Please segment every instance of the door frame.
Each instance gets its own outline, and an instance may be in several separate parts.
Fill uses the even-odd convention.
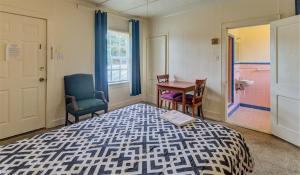
[[[46,44],[44,48],[45,48],[45,63],[46,61],[45,68],[46,72],[45,73],[46,77],[44,78],[46,79],[45,84],[45,109],[44,114],[45,123],[44,128],[48,128],[51,122],[49,120],[49,116],[48,118],[47,111],[48,91],[48,80],[47,82],[49,72],[48,69],[48,63],[49,59],[47,58],[52,58],[53,54],[52,52],[51,55],[47,55],[51,53],[49,52],[48,51],[49,42],[48,39],[48,34],[49,28],[48,21],[48,17],[41,15],[32,14],[26,11],[21,11],[17,9],[9,10],[2,10],[0,4],[0,13],[4,13],[24,17],[36,19],[43,20],[45,21],[46,29],[45,34],[46,32],[46,40],[45,44]],[[51,51],[53,50],[51,47]]]
[[[228,98],[227,100],[228,106],[227,108],[232,105],[234,105],[235,100],[234,97],[235,99],[234,90],[234,82],[235,74],[234,76],[235,71],[234,67],[235,59],[235,36],[234,36],[230,34],[228,34],[228,43],[230,38],[232,40],[231,55],[232,59],[230,63],[229,60],[228,60],[227,64],[228,64],[227,66],[231,65],[231,72],[229,76],[229,71],[227,71],[228,75],[227,75],[228,77],[227,78],[231,77],[230,82],[228,79],[228,86],[227,88],[229,88],[229,84],[230,86],[231,84],[230,89],[228,89],[228,93],[230,90],[231,96],[230,103],[228,103]],[[227,59],[230,59],[228,57],[227,55]],[[229,51],[229,46],[228,49]],[[228,95],[229,97],[229,94]]]
[[[159,34],[150,36],[146,38],[146,101],[151,102],[152,104],[152,99],[153,97],[149,94],[148,90],[149,82],[148,84],[149,74],[149,52],[148,48],[149,44],[149,40],[161,37],[165,37],[166,41],[165,46],[165,58],[166,56],[165,65],[165,74],[168,74],[169,72],[169,33],[162,33],[164,34]]]
[[[224,115],[223,121],[228,122],[228,86],[229,88],[228,83],[230,83],[228,79],[228,31],[229,29],[245,27],[261,25],[269,24],[274,21],[280,19],[280,14],[277,14],[273,15],[262,17],[247,19],[241,20],[225,23],[222,24],[221,29],[221,56],[222,60],[221,67],[221,84],[223,104],[223,109],[222,111],[224,112],[223,117]]]

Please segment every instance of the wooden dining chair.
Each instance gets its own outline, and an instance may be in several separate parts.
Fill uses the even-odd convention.
[[[168,109],[170,109],[171,103],[173,107],[174,105],[175,107],[174,100],[176,97],[181,95],[181,94],[176,92],[164,90],[160,90],[159,93],[160,93],[159,96],[159,102],[160,102],[159,106],[160,108],[163,106],[163,102],[165,102],[166,106],[168,102]],[[157,78],[158,83],[165,83],[169,82],[169,75],[167,74],[163,75],[158,75]]]
[[[203,99],[206,83],[207,79],[203,79],[201,80],[196,80],[195,85],[194,94],[186,94],[186,104],[187,108],[191,108],[192,110],[192,116],[195,117],[195,109],[197,109],[199,117],[201,112],[201,116],[203,120],[204,119],[203,106]],[[178,110],[178,105],[182,103],[182,96],[177,96],[174,100],[175,105],[175,109]]]

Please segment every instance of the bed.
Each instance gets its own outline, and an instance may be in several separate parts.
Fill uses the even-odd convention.
[[[243,175],[253,171],[254,163],[244,138],[236,131],[218,124],[199,120],[183,127],[178,127],[160,118],[161,114],[168,110],[161,109],[145,104],[136,104],[121,109],[110,112],[101,116],[66,127],[42,134],[29,139],[22,140],[16,143],[0,147],[0,174],[71,174],[149,174],[153,175],[157,174],[189,174],[222,175]]]

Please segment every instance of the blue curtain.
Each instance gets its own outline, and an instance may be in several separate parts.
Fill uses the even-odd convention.
[[[137,96],[141,94],[141,86],[140,67],[140,30],[139,21],[137,20],[130,20],[131,30],[131,53],[132,57],[131,80],[131,96]]]
[[[95,89],[98,91],[103,91],[105,95],[107,100],[109,100],[108,94],[108,90],[107,69],[107,14],[106,12],[96,11],[95,16]]]
[[[296,9],[296,15],[300,15],[300,0],[295,0],[295,4],[296,2],[295,7],[296,7],[295,11]]]

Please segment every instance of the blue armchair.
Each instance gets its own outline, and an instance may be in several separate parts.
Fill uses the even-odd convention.
[[[93,118],[95,114],[96,115],[99,115],[95,112],[99,111],[104,110],[105,113],[107,113],[108,107],[108,103],[105,97],[104,92],[100,91],[95,91],[94,87],[94,83],[93,76],[89,74],[73,74],[75,75],[64,76],[65,92],[66,112],[66,116],[65,125],[68,125],[68,123],[73,123],[68,120],[69,113],[73,115],[75,118],[75,123],[79,122],[79,117],[87,114],[91,114]]]

